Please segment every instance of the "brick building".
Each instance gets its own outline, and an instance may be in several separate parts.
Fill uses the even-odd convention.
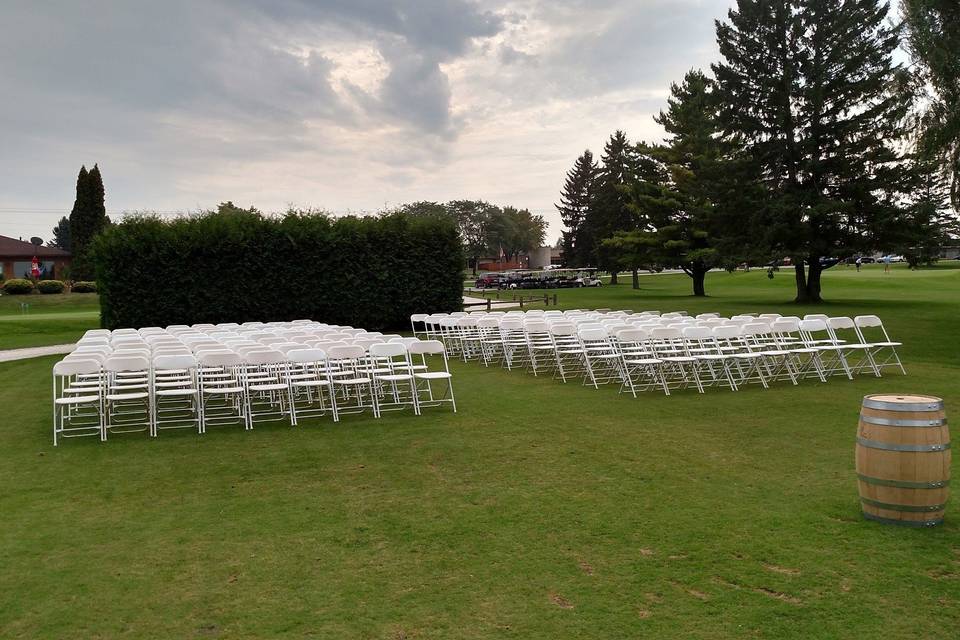
[[[65,275],[64,271],[69,266],[71,259],[70,253],[58,248],[39,246],[18,239],[0,235],[0,277],[6,279],[30,277],[33,258],[37,256],[41,272],[40,279],[63,279]]]

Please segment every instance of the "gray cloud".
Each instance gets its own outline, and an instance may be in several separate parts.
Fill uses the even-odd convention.
[[[186,0],[88,0],[84,2],[7,0],[0,5],[0,113],[0,207],[70,208],[74,176],[80,164],[102,163],[110,209],[166,209],[207,207],[229,198],[271,210],[292,202],[361,211],[407,200],[477,197],[531,207],[549,215],[566,168],[586,145],[598,150],[609,131],[622,126],[635,138],[657,136],[652,120],[668,84],[692,66],[705,66],[714,58],[713,19],[722,16],[730,0]],[[42,214],[13,218],[0,212],[0,233],[43,235],[58,215]]]

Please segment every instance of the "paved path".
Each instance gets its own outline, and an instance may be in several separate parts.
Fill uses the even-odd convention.
[[[7,350],[0,351],[0,362],[10,361],[52,355],[69,353],[74,349],[76,345],[72,343],[70,344],[65,344]]]

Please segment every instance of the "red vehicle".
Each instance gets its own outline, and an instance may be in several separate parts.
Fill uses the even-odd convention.
[[[501,274],[493,273],[489,273],[487,274],[483,274],[478,277],[475,282],[475,287],[480,289],[491,288],[498,288],[501,286],[501,282],[503,278]]]

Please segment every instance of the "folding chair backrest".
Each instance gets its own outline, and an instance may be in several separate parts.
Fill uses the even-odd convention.
[[[121,355],[114,355],[106,359],[103,365],[104,370],[114,373],[120,372],[139,371],[144,371],[149,369],[150,365],[147,357],[140,355],[129,356]]]
[[[63,377],[67,376],[99,374],[101,370],[101,362],[92,358],[79,358],[75,359],[65,359],[58,362],[54,365],[53,371],[54,375]]]
[[[441,354],[445,352],[443,343],[437,340],[423,340],[409,345],[408,349],[411,354]]]
[[[307,349],[299,349],[288,351],[286,356],[290,362],[299,364],[325,362],[327,358],[326,352],[321,349],[313,348]]]
[[[192,369],[196,367],[196,359],[190,354],[184,355],[162,355],[154,356],[153,361],[153,368],[157,371],[162,371],[184,369]]]
[[[249,365],[278,364],[286,362],[286,357],[284,353],[275,349],[263,349],[247,352],[243,357],[244,362]]]
[[[217,351],[215,352],[205,352],[197,354],[197,360],[199,365],[203,367],[232,367],[242,365],[243,361],[240,355],[234,352]]]
[[[383,342],[374,344],[369,347],[369,352],[372,357],[381,357],[386,358],[391,357],[406,356],[408,351],[406,345],[399,343],[381,343]]]
[[[355,345],[343,345],[341,346],[330,346],[326,349],[328,357],[335,359],[353,360],[365,358],[366,356],[366,351],[364,347]]]

